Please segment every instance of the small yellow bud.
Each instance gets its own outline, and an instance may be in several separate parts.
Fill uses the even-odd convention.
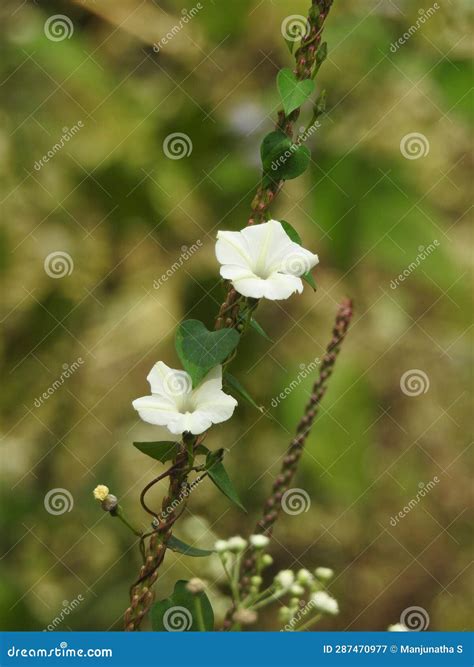
[[[103,485],[99,485],[94,489],[93,494],[95,499],[101,502],[103,502],[109,493],[109,489],[107,486]]]

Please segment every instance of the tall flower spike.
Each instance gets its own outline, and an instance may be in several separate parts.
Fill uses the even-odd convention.
[[[178,434],[189,432],[195,435],[201,434],[212,425],[228,420],[232,415],[237,404],[237,400],[222,391],[222,366],[217,366],[211,370],[198,387],[193,390],[191,378],[185,371],[171,369],[160,361],[152,369],[147,378],[151,388],[151,395],[139,398],[133,401],[133,406],[143,420],[154,425],[166,426],[171,433]]]
[[[258,299],[265,298],[272,300],[286,299],[295,292],[301,293],[304,286],[300,277],[312,269],[319,261],[317,256],[291,240],[279,221],[271,220],[265,223],[245,228],[239,232],[219,231],[217,235],[216,255],[221,266],[220,273],[223,278],[230,280],[235,290],[244,296]]]

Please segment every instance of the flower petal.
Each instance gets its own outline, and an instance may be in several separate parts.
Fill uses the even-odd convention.
[[[251,276],[239,277],[232,280],[232,284],[236,291],[244,296],[258,299],[263,297],[265,294],[265,280],[252,274]]]
[[[175,415],[179,414],[172,400],[158,396],[146,396],[137,399],[132,402],[133,407],[139,414],[142,420],[151,424],[163,426],[167,426],[171,418]]]
[[[249,247],[241,232],[218,231],[215,249],[217,260],[222,264],[231,264],[243,267],[248,267],[251,263],[251,257],[249,251]]]
[[[302,293],[303,289],[303,285],[302,280],[298,277],[291,275],[279,273],[275,273],[264,281],[265,287],[264,297],[270,300],[278,300],[285,299],[292,295],[294,292]]]
[[[301,276],[310,271],[319,261],[318,256],[312,253],[296,243],[291,242],[284,254],[279,261],[272,266],[272,269],[280,272],[294,276]]]
[[[155,364],[147,377],[152,393],[161,396],[168,397],[175,401],[178,398],[190,393],[192,389],[192,381],[190,375],[184,371],[172,369],[161,361]]]

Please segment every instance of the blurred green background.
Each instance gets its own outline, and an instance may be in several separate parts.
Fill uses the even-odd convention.
[[[132,535],[102,512],[90,493],[97,483],[107,484],[138,524],[147,522],[138,504],[139,491],[159,468],[132,447],[133,440],[159,439],[158,430],[139,421],[130,401],[147,393],[146,375],[157,359],[178,367],[173,342],[174,327],[183,317],[198,317],[210,325],[223,295],[213,251],[216,229],[241,229],[259,178],[259,144],[270,130],[278,103],[274,75],[292,62],[280,30],[285,16],[306,14],[307,1],[237,0],[225,3],[201,1],[202,9],[157,54],[152,47],[174,26],[191,3],[121,1],[2,2],[0,165],[2,195],[1,259],[4,378],[2,397],[5,437],[2,446],[2,575],[0,595],[2,629],[44,629],[79,595],[80,603],[55,629],[118,629],[140,561]],[[472,147],[471,48],[472,7],[467,1],[443,2],[400,48],[390,48],[429,9],[418,2],[336,0],[324,32],[330,54],[318,77],[318,87],[327,89],[328,110],[309,143],[314,161],[304,176],[287,184],[271,214],[290,221],[321,261],[315,272],[318,289],[286,301],[261,304],[258,318],[275,342],[249,335],[232,370],[275,421],[241,403],[232,421],[211,430],[208,445],[229,448],[227,467],[250,514],[246,517],[207,482],[192,496],[176,534],[206,547],[217,537],[250,533],[310,390],[311,378],[305,379],[274,409],[270,402],[326,347],[339,300],[352,296],[356,314],[294,485],[310,495],[310,510],[296,516],[282,514],[271,551],[277,569],[326,565],[337,571],[331,590],[341,605],[341,615],[319,628],[383,630],[409,606],[421,606],[429,613],[431,630],[463,630],[472,626],[469,447],[472,433],[471,240],[469,221]],[[209,580],[218,616],[226,608],[218,559],[193,559],[168,553],[157,589],[159,598],[169,594],[176,579],[197,574]],[[188,136],[193,151],[181,159],[166,158],[162,144],[176,131]],[[389,521],[436,475],[440,482],[394,527]],[[45,495],[52,489],[66,489],[68,511],[52,515],[45,508]],[[66,39],[48,39],[44,23],[57,13],[68,18]],[[412,397],[401,390],[401,376],[413,368],[419,372],[424,393]],[[162,284],[154,283],[198,240],[203,246]],[[54,252],[67,253],[64,277],[51,276],[46,259]],[[435,240],[436,249],[393,288],[393,281]],[[71,139],[44,165],[34,166],[73,127]],[[409,160],[401,149],[413,132],[421,154]],[[38,399],[61,378],[67,365],[74,372],[42,401]],[[261,628],[279,629],[273,611],[260,620]]]

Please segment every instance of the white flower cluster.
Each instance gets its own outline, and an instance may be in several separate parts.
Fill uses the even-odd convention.
[[[265,298],[272,300],[286,299],[295,292],[301,293],[303,289],[301,277],[313,268],[318,262],[317,256],[291,240],[280,222],[271,220],[265,223],[248,227],[239,232],[219,231],[217,235],[216,256],[221,266],[220,273],[223,278],[230,280],[235,290],[243,296],[256,299]],[[222,390],[222,365],[214,367],[197,387],[193,388],[190,375],[185,371],[170,368],[160,360],[152,369],[147,378],[151,388],[151,394],[134,400],[132,404],[142,420],[148,423],[167,427],[170,432],[177,435],[189,432],[195,435],[202,434],[213,424],[224,422],[231,417],[237,404],[236,400]]]

